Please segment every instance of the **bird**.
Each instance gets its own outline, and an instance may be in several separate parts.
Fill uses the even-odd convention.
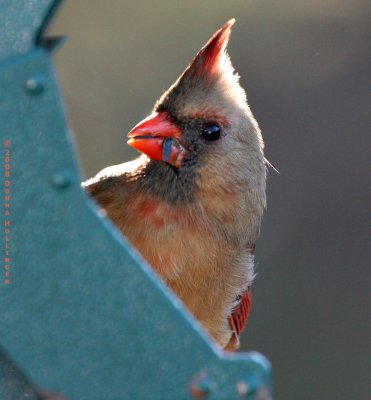
[[[237,350],[240,345],[239,337],[246,324],[251,308],[251,286],[255,277],[254,254],[263,214],[266,207],[266,160],[264,156],[264,144],[260,128],[249,107],[246,96],[227,52],[227,45],[235,19],[231,19],[212,35],[175,82],[157,100],[150,115],[134,127],[128,134],[128,145],[142,153],[136,160],[105,168],[94,177],[82,183],[83,187],[171,290],[175,293],[218,347],[227,351]]]

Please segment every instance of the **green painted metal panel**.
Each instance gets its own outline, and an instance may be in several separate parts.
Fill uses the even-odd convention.
[[[15,55],[25,54],[33,50],[34,46],[42,41],[41,38],[47,23],[60,3],[60,0],[0,0],[0,36],[1,40],[0,51],[0,61]]]
[[[1,231],[1,259],[5,256],[5,241],[7,236],[10,256],[9,284],[5,283],[5,269],[1,270],[0,293],[0,340],[3,350],[0,359],[0,399],[19,399],[27,393],[32,400],[32,388],[28,383],[64,394],[69,400],[134,399],[190,399],[189,385],[196,385],[211,399],[248,399],[269,398],[270,364],[264,357],[256,353],[238,354],[223,354],[210,343],[193,319],[109,221],[105,219],[80,187],[80,176],[70,132],[66,123],[50,56],[38,38],[57,2],[14,0],[11,7],[6,2],[0,3],[0,35],[5,44],[1,51],[0,76],[0,131],[3,157],[6,139],[10,141],[10,215],[3,218],[10,223],[10,232]],[[19,31],[28,33],[19,36]]]

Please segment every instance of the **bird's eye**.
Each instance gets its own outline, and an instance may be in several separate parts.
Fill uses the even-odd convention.
[[[221,129],[219,125],[213,124],[214,125],[209,125],[203,128],[201,134],[204,139],[208,141],[215,141],[221,138]]]

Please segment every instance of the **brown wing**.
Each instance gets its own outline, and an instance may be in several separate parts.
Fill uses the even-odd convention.
[[[246,325],[250,311],[251,307],[252,299],[251,289],[249,287],[248,290],[242,294],[240,301],[234,309],[233,309],[232,313],[228,318],[232,331],[232,336],[229,343],[225,348],[225,350],[236,350],[239,346],[239,336],[242,331]]]

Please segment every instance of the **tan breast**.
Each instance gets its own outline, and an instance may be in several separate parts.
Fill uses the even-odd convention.
[[[219,227],[221,218],[227,226],[232,214],[233,202],[232,197],[228,203],[231,209],[222,208],[219,202],[208,202],[208,207],[204,207],[201,203],[184,206],[170,205],[141,194],[129,197],[136,200],[126,204],[124,210],[122,204],[112,203],[107,207],[108,214],[142,255],[175,293],[184,303],[189,310],[201,323],[209,333],[222,347],[229,341],[231,332],[227,318],[230,314],[233,303],[237,294],[248,285],[249,278],[246,266],[246,259],[236,244],[229,241],[225,233]]]

